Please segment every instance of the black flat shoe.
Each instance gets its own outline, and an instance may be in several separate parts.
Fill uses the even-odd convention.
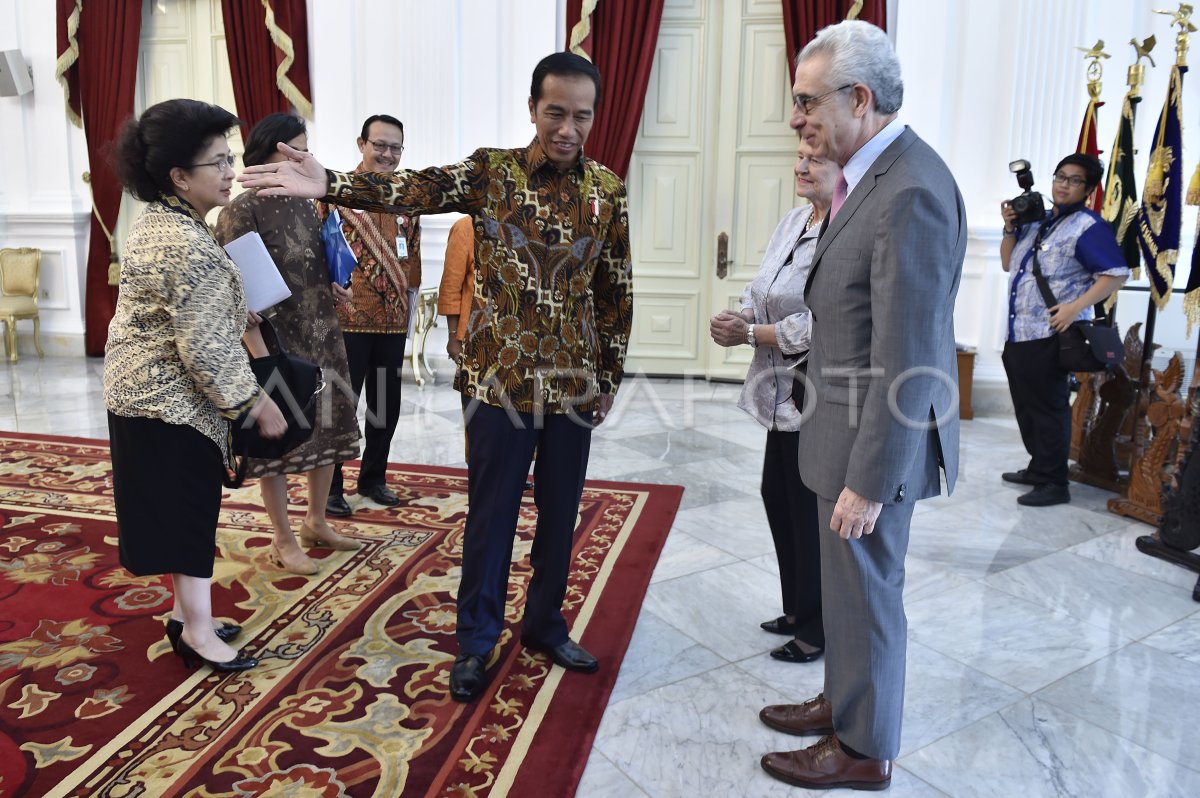
[[[401,499],[390,489],[383,484],[364,490],[359,491],[360,495],[364,495],[376,503],[380,505],[389,507],[398,505]]]
[[[599,664],[596,658],[576,643],[569,639],[565,642],[557,646],[548,646],[522,638],[522,645],[529,649],[543,652],[548,654],[554,663],[570,671],[582,673],[592,673],[598,670]]]
[[[1070,494],[1068,486],[1049,483],[1043,483],[1038,485],[1031,491],[1018,497],[1017,502],[1023,506],[1042,507],[1066,503],[1070,503]]]
[[[455,660],[450,672],[449,682],[451,698],[456,701],[466,703],[475,699],[483,689],[485,679],[486,665],[483,656],[460,654]]]
[[[343,495],[330,495],[326,504],[326,515],[336,517],[347,517],[351,515],[353,511]]]
[[[184,641],[180,638],[176,652],[187,668],[193,668],[202,663],[207,665],[220,672],[238,672],[248,670],[257,666],[258,660],[245,654],[244,651],[239,651],[234,659],[223,662],[214,662],[203,657]]]
[[[760,627],[766,631],[775,634],[794,636],[797,630],[796,623],[788,621],[786,616],[778,616],[780,617],[760,623]]]
[[[1015,472],[1004,472],[1001,476],[1003,481],[1016,484],[1035,486],[1043,483],[1028,476],[1026,468]]]
[[[178,653],[178,647],[183,628],[183,622],[172,618],[167,620],[165,627],[166,637],[170,643],[173,651]],[[237,638],[243,630],[241,626],[224,622],[221,626],[213,630],[216,636],[224,642],[229,642]]]
[[[820,658],[823,654],[823,649],[819,649],[811,653],[805,653],[793,639],[782,646],[771,651],[770,654],[771,658],[781,661],[795,663],[806,663],[814,661]]]

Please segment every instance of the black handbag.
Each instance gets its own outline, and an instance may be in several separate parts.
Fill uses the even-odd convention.
[[[233,465],[234,477],[225,481],[229,487],[240,487],[248,467],[248,458],[277,459],[296,448],[311,438],[315,425],[320,395],[326,387],[321,367],[307,360],[285,352],[270,321],[264,318],[259,329],[269,333],[276,353],[250,360],[250,366],[258,382],[279,408],[287,423],[287,432],[277,440],[262,437],[255,422],[246,413],[231,423],[231,456],[241,459]]]
[[[1103,302],[1095,305],[1096,321],[1075,321],[1064,331],[1056,333],[1059,345],[1058,365],[1062,370],[1070,372],[1097,372],[1111,369],[1123,362],[1125,355],[1124,345],[1114,319],[1108,316]],[[1038,288],[1048,309],[1058,304],[1040,267],[1037,256],[1045,229],[1044,225],[1036,236],[1032,250],[1032,269]]]

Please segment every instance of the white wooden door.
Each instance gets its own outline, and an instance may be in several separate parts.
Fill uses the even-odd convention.
[[[798,139],[790,128],[790,86],[779,0],[667,0],[641,126],[628,178],[635,273],[634,325],[627,368],[631,372],[730,378],[742,378],[749,359],[749,348],[724,349],[713,344],[708,334],[708,320],[718,309],[735,307],[744,286],[754,277],[770,235],[780,219],[796,202],[791,171]],[[727,239],[725,268],[718,270],[718,238],[723,233]]]

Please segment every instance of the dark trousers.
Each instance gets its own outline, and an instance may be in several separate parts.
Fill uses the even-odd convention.
[[[522,495],[535,446],[538,453],[534,471],[537,523],[530,557],[533,574],[529,583],[522,625],[522,638],[551,647],[567,642],[569,629],[561,612],[570,565],[575,525],[590,449],[591,429],[560,413],[541,417],[542,429],[535,429],[534,415],[506,410],[462,398],[470,443],[468,455],[468,508],[463,545],[462,572],[458,595],[457,636],[461,653],[487,656],[496,644],[503,627],[510,564]]]
[[[357,487],[359,494],[384,484],[391,442],[396,429],[401,409],[402,372],[404,360],[406,335],[402,333],[361,333],[343,332],[353,392],[357,398],[363,395],[364,385],[367,411],[364,449]],[[343,492],[342,464],[335,465],[330,496],[341,496]]]
[[[1071,428],[1069,374],[1058,367],[1058,337],[1051,337],[1023,342],[1006,342],[1002,357],[1022,441],[1031,458],[1025,472],[1033,480],[1063,485],[1068,483],[1068,462]]]
[[[825,639],[822,615],[821,585],[820,534],[817,513],[817,496],[801,482],[798,464],[798,433],[772,430],[767,433],[761,488],[761,493],[773,539],[779,567],[784,615],[795,617],[798,629],[795,637],[813,646],[824,647]]]

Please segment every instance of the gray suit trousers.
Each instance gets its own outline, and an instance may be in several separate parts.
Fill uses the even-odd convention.
[[[835,502],[818,496],[818,509],[821,532],[821,571],[824,627],[831,632],[826,636],[824,693],[833,708],[833,725],[839,739],[858,752],[876,759],[893,760],[899,755],[905,679],[907,621],[903,606],[904,564],[914,503],[884,504],[872,534],[845,541],[829,528]]]

